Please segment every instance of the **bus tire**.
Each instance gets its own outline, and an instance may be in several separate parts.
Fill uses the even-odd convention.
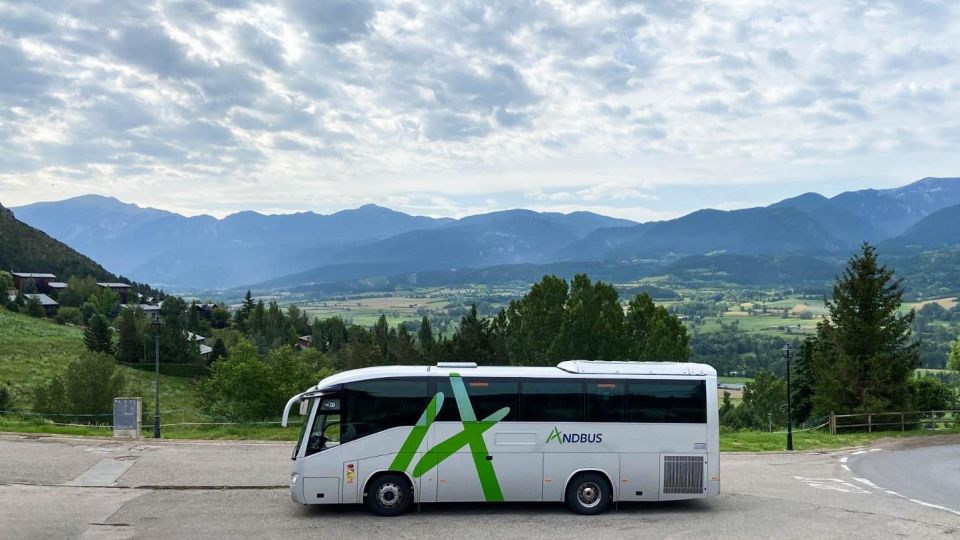
[[[388,473],[377,477],[369,483],[366,489],[366,504],[371,512],[379,516],[397,516],[406,512],[412,503],[413,494],[408,479],[402,475],[394,473]]]
[[[569,483],[566,490],[565,499],[568,505],[574,512],[584,515],[593,515],[600,514],[608,510],[612,499],[612,488],[604,475],[596,472],[587,472],[576,475]]]

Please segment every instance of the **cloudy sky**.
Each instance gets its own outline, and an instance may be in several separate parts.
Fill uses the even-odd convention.
[[[513,207],[566,211],[584,209],[641,220],[674,216],[701,207],[734,208],[766,203],[809,190],[832,194],[848,189],[897,186],[925,176],[960,176],[960,2],[924,0],[862,1],[601,2],[294,0],[119,1],[0,1],[0,200],[6,207],[94,192],[185,213],[332,211],[371,202],[414,213],[452,216]]]

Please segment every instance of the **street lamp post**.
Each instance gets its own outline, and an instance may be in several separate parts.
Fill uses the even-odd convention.
[[[160,329],[163,323],[159,315],[155,314],[151,322],[154,329],[155,339],[155,408],[153,434],[153,438],[158,439],[161,437],[160,426],[160,378],[159,367],[160,333]]]
[[[794,451],[793,443],[792,424],[791,390],[790,377],[790,368],[791,360],[797,350],[788,342],[781,350],[781,353],[787,364],[787,375],[786,379],[787,385],[787,451]]]

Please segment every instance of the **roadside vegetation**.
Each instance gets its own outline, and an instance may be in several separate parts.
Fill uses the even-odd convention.
[[[33,316],[13,299],[0,312],[0,406],[0,429],[40,433],[105,434],[109,431],[95,424],[108,424],[114,395],[143,396],[145,429],[152,422],[154,341],[159,339],[164,437],[292,439],[298,430],[276,427],[285,399],[337,371],[377,365],[432,364],[438,361],[474,361],[482,365],[552,365],[567,359],[699,361],[716,367],[722,383],[743,385],[743,389],[720,390],[724,450],[782,447],[782,437],[767,433],[786,427],[786,363],[779,351],[788,342],[799,350],[792,367],[792,397],[795,424],[819,424],[827,414],[956,408],[960,345],[956,339],[960,308],[947,300],[904,304],[902,284],[868,244],[851,259],[826,300],[811,291],[782,292],[706,289],[667,294],[665,288],[637,283],[613,285],[579,275],[570,281],[549,275],[517,295],[504,288],[482,297],[474,291],[451,291],[445,300],[404,296],[405,309],[388,315],[386,301],[343,299],[305,308],[247,296],[237,308],[164,296],[157,327],[139,307],[121,309],[115,293],[98,289],[90,279],[71,278],[57,322]],[[818,432],[801,432],[797,448],[857,444],[860,433],[831,437]],[[367,310],[380,307],[379,316],[346,318],[338,311],[350,307]],[[213,350],[201,356],[196,336],[204,336]],[[456,303],[466,297],[479,302],[466,306]]]

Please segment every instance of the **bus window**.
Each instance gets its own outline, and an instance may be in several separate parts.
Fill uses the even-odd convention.
[[[341,439],[344,443],[391,428],[403,426],[412,426],[416,423],[429,401],[428,384],[425,379],[382,379],[345,384],[343,395],[343,422],[341,426]]]
[[[586,421],[593,422],[626,422],[625,400],[626,394],[626,386],[623,382],[601,381],[586,381],[585,386],[585,405]]]
[[[583,422],[583,384],[579,382],[559,381],[526,380],[521,383],[520,404],[520,420],[535,422]]]
[[[706,389],[705,382],[701,380],[686,381],[682,380],[645,380],[628,383],[627,400],[627,421],[632,422],[667,423],[706,423]]]
[[[318,414],[317,418],[311,431],[310,435],[307,439],[307,446],[304,454],[308,456],[335,446],[340,445],[340,415],[336,413],[329,414]]]
[[[516,421],[518,417],[518,389],[519,385],[516,381],[492,378],[486,379],[464,378],[463,381],[477,420],[481,420],[502,408],[509,407],[509,412],[503,421]],[[436,421],[461,421],[460,416],[450,381],[446,379],[437,379],[437,391],[444,394],[445,400],[441,410],[437,417]]]

